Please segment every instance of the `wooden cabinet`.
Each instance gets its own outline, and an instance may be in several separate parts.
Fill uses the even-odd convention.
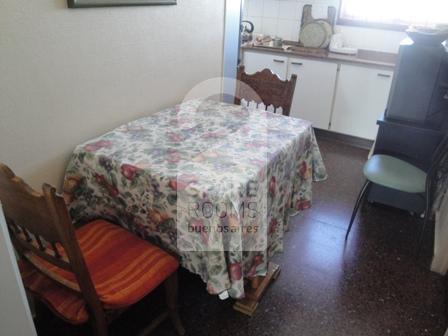
[[[393,72],[389,70],[380,70],[376,68],[341,64],[338,79],[334,106],[330,130],[344,134],[350,135],[372,140],[376,138],[377,132],[377,121],[385,111],[391,86]]]
[[[244,52],[244,58],[245,72],[251,74],[264,69],[270,69],[274,73],[278,75],[282,79],[286,79],[288,63],[288,58],[283,56],[271,54],[254,52]]]
[[[330,122],[334,93],[336,84],[337,70],[338,66],[336,63],[316,61],[307,59],[297,58],[290,58],[287,77],[289,78],[293,74],[297,75],[297,81],[291,111],[291,116],[311,121],[314,127],[322,129],[328,129]]]

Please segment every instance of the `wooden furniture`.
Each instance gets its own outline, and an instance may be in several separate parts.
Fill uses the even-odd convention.
[[[287,227],[289,209],[300,211],[310,207],[312,181],[323,181],[327,176],[310,122],[299,119],[207,99],[203,100],[192,100],[121,126],[100,137],[77,146],[66,169],[64,191],[70,212],[75,219],[85,221],[105,213],[123,227],[145,239],[155,242],[181,256],[185,269],[200,276],[207,284],[207,293],[237,299],[245,296],[245,279],[266,274],[271,256],[283,248],[283,232]],[[270,219],[269,224],[258,231],[259,223],[264,223],[268,212]],[[284,166],[301,167],[290,172]],[[287,186],[291,192],[287,195],[283,192]],[[270,136],[267,143],[263,134]]]
[[[168,309],[151,324],[144,332],[150,332],[168,316],[172,319],[179,334],[185,334],[177,312],[177,277],[178,261],[172,256],[123,229],[104,220],[95,220],[75,230],[62,197],[57,195],[54,188],[44,183],[42,193],[33,190],[10,170],[7,166],[0,164],[0,196],[13,244],[21,257],[20,268],[25,287],[34,297],[43,302],[55,313],[64,320],[73,324],[80,324],[90,321],[95,335],[107,335],[109,322],[121,312],[141,299],[163,282],[166,288]]]
[[[260,276],[249,279],[247,279],[247,283],[245,287],[245,298],[237,301],[232,308],[246,315],[251,316],[254,314],[262,298],[266,292],[270,284],[277,279],[281,271],[280,266],[272,262],[269,262],[268,269],[266,276],[262,277]]]
[[[389,155],[379,154],[373,155],[367,162],[364,167],[364,174],[366,178],[366,182],[362,188],[355,205],[346,234],[346,240],[347,240],[357,213],[364,199],[372,185],[378,185],[405,193],[420,195],[424,199],[426,207],[425,208],[423,224],[418,245],[418,251],[420,250],[426,228],[428,223],[432,216],[434,205],[440,195],[444,194],[448,185],[448,133],[441,142],[434,153],[428,173],[413,165],[405,161]]]
[[[339,134],[352,136],[370,140],[375,140],[378,128],[376,122],[386,108],[393,75],[393,55],[389,54],[360,51],[359,56],[350,56],[321,52],[317,54],[307,51],[299,51],[295,46],[292,52],[275,51],[267,48],[258,50],[246,48],[244,52],[244,64],[247,73],[254,73],[266,68],[277,74],[280,78],[285,79],[294,74],[298,77],[291,109],[291,116],[311,121],[315,128],[326,130]]]
[[[297,79],[297,75],[292,75],[290,80],[282,80],[275,74],[268,69],[264,69],[263,71],[250,75],[245,72],[244,65],[238,68],[237,81],[237,85],[235,97],[235,104],[240,105],[242,98],[248,102],[256,102],[257,104],[264,103],[266,110],[271,104],[274,108],[274,113],[278,112],[278,108],[282,108],[282,114],[286,116],[290,115],[291,106]]]

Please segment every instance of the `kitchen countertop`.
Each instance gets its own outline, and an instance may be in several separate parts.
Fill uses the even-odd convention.
[[[325,49],[307,48],[301,47],[292,43],[287,42],[284,44],[292,47],[287,51],[282,48],[266,46],[257,46],[250,44],[243,45],[241,49],[251,51],[249,50],[264,52],[270,52],[288,56],[294,56],[314,58],[331,61],[349,63],[378,66],[390,68],[394,68],[398,54],[383,52],[359,49],[357,55],[347,55],[329,52],[329,51]]]

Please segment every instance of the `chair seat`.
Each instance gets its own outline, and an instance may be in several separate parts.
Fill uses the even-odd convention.
[[[75,325],[83,324],[88,321],[88,314],[85,301],[80,293],[71,290],[39,272],[36,268],[29,263],[23,260],[19,261],[19,267],[24,286],[34,296],[45,303],[55,314],[65,321]]]
[[[404,192],[413,193],[424,193],[426,189],[426,180],[427,174],[420,169],[406,162],[388,155],[373,155],[367,162],[364,167],[364,174],[367,179],[372,182],[379,185]]]
[[[120,309],[128,307],[137,302],[157,287],[173,273],[177,270],[179,264],[175,258],[157,247],[141,239],[122,228],[103,220],[96,220],[76,230],[76,237],[85,260],[91,277],[99,298],[105,309]],[[34,257],[33,262],[37,260],[39,269],[48,269],[51,273],[56,274],[62,279],[65,285],[71,288],[77,288],[78,284],[73,274],[50,264],[43,259]],[[67,291],[52,290],[65,296],[67,301],[74,300],[72,290],[63,288]],[[54,298],[47,293],[39,293],[45,296],[45,301],[50,301],[53,309],[58,310],[54,303]],[[45,278],[45,274],[37,273]],[[60,286],[56,281],[55,285]],[[59,301],[63,300],[58,296]]]

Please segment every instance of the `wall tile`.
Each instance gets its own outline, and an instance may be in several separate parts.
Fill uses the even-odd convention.
[[[291,36],[291,40],[294,41],[299,41],[299,37],[301,25],[301,21],[294,21],[294,24],[292,28]]]
[[[247,0],[244,0],[244,3],[242,9],[242,15],[243,19],[248,17],[249,15],[248,16],[248,11]]]
[[[339,0],[245,0],[245,7],[248,8],[243,10],[243,17],[252,21],[255,25],[255,32],[259,34],[278,35],[283,38],[298,41],[299,38],[300,24],[302,17],[303,6],[307,4],[315,5],[317,8],[320,5],[339,7]],[[355,47],[396,53],[398,49],[400,40],[405,37],[405,33],[383,30],[369,29],[356,27],[340,26],[339,29],[343,32],[348,43]],[[274,12],[277,12],[277,16],[273,17]],[[297,6],[297,10],[294,10],[294,6]],[[263,17],[265,13],[268,17]],[[264,9],[266,2],[266,11]],[[321,10],[320,13],[326,12]]]
[[[325,4],[316,4],[312,6],[312,14],[315,19],[323,18],[327,18],[328,16],[328,8],[329,6]]]
[[[262,33],[266,35],[275,35],[277,32],[277,26],[278,20],[273,18],[266,18],[265,16],[262,20]]]
[[[293,0],[286,0],[284,1],[279,1],[279,19],[284,19],[299,20],[301,16],[301,5],[299,8],[299,4],[297,1]]]
[[[263,15],[263,17],[268,18],[278,18],[279,16],[279,1],[277,0],[264,0]]]
[[[249,16],[244,19],[250,21],[254,24],[254,34],[261,34],[263,30],[262,27],[262,18],[260,17],[251,17]]]
[[[262,0],[246,0],[246,5],[248,9],[247,14],[249,15],[247,16],[258,17],[262,17],[263,15],[263,9],[264,1]]]
[[[283,19],[279,19],[278,22],[277,31],[277,35],[285,40],[295,40],[295,36],[294,31],[297,25],[298,21],[292,20]]]

